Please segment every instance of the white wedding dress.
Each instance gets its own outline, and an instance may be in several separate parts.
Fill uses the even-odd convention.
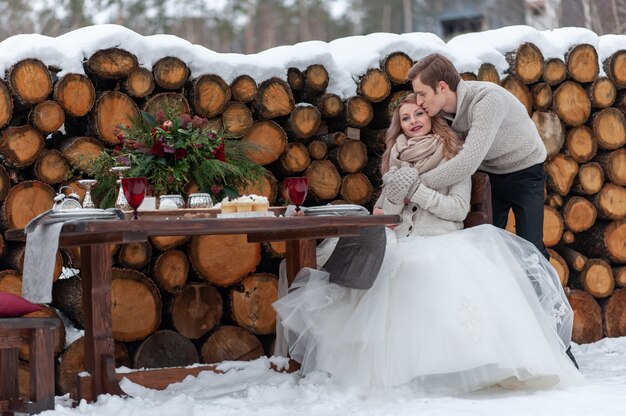
[[[426,394],[456,394],[498,385],[507,388],[540,388],[577,384],[584,380],[564,351],[570,342],[573,314],[554,269],[533,245],[514,235],[490,225],[485,225],[437,236],[397,238],[394,232],[388,230],[385,257],[374,285],[368,290],[347,289],[329,282],[329,274],[322,270],[302,269],[286,294],[273,304],[284,329],[278,334],[286,340],[291,357],[300,362],[304,374],[314,370],[327,371],[335,383],[368,391],[377,391],[404,385]],[[338,239],[327,239],[318,248],[318,265],[323,266]]]

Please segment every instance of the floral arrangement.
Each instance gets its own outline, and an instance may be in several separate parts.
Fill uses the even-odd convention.
[[[408,95],[412,93],[412,91],[403,91],[402,93],[397,96],[394,100],[389,103],[388,110],[390,116],[392,115],[395,110],[408,96]]]
[[[85,173],[97,179],[99,183],[94,191],[94,196],[101,201],[101,206],[112,206],[115,199],[115,182],[117,178],[109,169],[114,166],[129,166],[130,170],[125,173],[127,177],[147,177],[149,192],[154,195],[179,194],[183,192],[186,186],[194,182],[201,192],[209,192],[217,199],[227,196],[234,197],[240,196],[237,189],[254,183],[265,175],[265,169],[249,159],[247,155],[253,145],[230,138],[222,131],[218,131],[211,127],[208,119],[186,114],[178,115],[168,115],[165,111],[159,110],[153,115],[142,111],[140,118],[133,121],[131,125],[120,125],[117,137],[120,143],[112,149],[106,149],[95,161]]]

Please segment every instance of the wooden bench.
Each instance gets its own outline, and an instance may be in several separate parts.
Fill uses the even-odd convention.
[[[55,393],[54,384],[54,331],[60,327],[60,321],[56,318],[1,318],[0,324],[0,413],[4,416],[13,415],[14,412],[23,413],[39,413],[45,410],[53,410]],[[19,350],[21,346],[28,346],[29,353],[30,388],[28,400],[20,400],[18,384]]]
[[[470,200],[470,211],[464,221],[464,229],[483,224],[492,224],[493,222],[491,196],[491,188],[488,174],[480,171],[472,174],[472,188]]]

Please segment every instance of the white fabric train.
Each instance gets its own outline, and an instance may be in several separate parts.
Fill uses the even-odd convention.
[[[584,380],[564,352],[570,342],[573,314],[554,269],[531,243],[489,224],[438,236],[397,238],[394,232],[388,230],[385,259],[373,287],[368,290],[347,289],[328,282],[329,276],[324,270],[302,269],[286,294],[273,304],[284,328],[278,335],[286,341],[291,356],[302,364],[302,374],[318,369],[328,372],[336,383],[371,392],[402,385],[411,386],[416,392],[450,394],[472,391],[498,384],[505,387],[542,388],[554,385],[578,384]],[[322,265],[332,251],[337,239],[328,239],[318,247],[318,265]]]

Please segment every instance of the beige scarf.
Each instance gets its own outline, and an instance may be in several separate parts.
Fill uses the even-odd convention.
[[[390,157],[390,167],[395,167],[400,168],[403,162],[408,162],[420,173],[426,172],[438,166],[444,159],[444,140],[441,136],[434,134],[423,136],[408,138],[404,135],[400,134],[397,139],[391,150]]]

